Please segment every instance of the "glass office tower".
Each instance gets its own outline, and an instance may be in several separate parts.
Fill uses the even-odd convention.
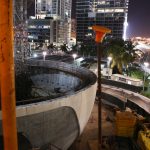
[[[62,19],[66,19],[71,18],[71,8],[72,0],[35,0],[35,13],[37,18],[43,18],[47,15],[49,14],[49,16],[54,16],[52,17],[56,16]]]
[[[51,29],[46,34],[50,36],[51,37],[47,37],[51,40],[46,39],[47,42],[47,40],[51,43],[53,43],[57,45],[58,43],[60,44],[65,43],[69,43],[69,42],[71,38],[71,10],[72,0],[35,0],[35,16],[37,20],[47,20],[48,23],[49,21],[49,27],[47,28]],[[43,27],[45,27],[45,24],[40,24],[40,28]],[[30,29],[30,33],[32,34],[32,29]],[[36,21],[37,25],[38,27],[38,21]],[[43,23],[46,21],[42,21]],[[33,22],[33,19],[32,21],[29,22]],[[42,39],[43,41],[43,38]]]
[[[96,24],[97,25],[101,25],[110,28],[112,31],[111,36],[114,38],[126,38],[127,20],[128,8],[128,4],[129,0],[77,0],[76,5],[77,3],[76,9],[77,29],[77,41],[80,42],[85,38],[92,35],[92,33],[91,26]]]

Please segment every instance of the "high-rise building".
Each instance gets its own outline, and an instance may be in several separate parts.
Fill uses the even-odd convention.
[[[76,38],[76,19],[72,19],[71,22],[71,38],[77,39]]]
[[[87,36],[91,36],[92,34],[91,26],[94,25],[99,25],[107,27],[111,29],[112,31],[112,33],[110,35],[115,38],[126,38],[127,21],[128,9],[128,4],[129,0],[77,0],[76,5],[76,9],[77,29],[77,41],[80,42],[84,40]]]
[[[36,41],[37,41],[39,36],[42,38],[38,41],[40,42],[47,41],[50,43],[59,44],[64,43],[68,43],[71,38],[71,8],[72,0],[35,0],[35,18],[31,20],[29,20],[29,31],[30,35],[34,35],[31,37],[36,37]],[[48,36],[43,37],[39,35],[40,31],[42,31],[42,29],[45,33],[44,34]],[[33,23],[34,25],[33,27],[32,25]]]
[[[71,1],[69,0],[36,0],[35,6],[36,10],[35,8],[35,13],[38,19],[39,18],[43,18],[47,15],[54,16],[58,17],[62,19],[66,19],[71,16]]]

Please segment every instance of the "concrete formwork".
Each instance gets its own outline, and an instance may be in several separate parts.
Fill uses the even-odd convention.
[[[72,144],[79,134],[81,134],[88,120],[92,110],[94,103],[96,92],[97,85],[96,82],[96,76],[91,72],[85,69],[71,66],[72,65],[67,65],[60,63],[55,63],[55,67],[53,65],[54,62],[48,62],[50,61],[45,62],[39,61],[41,62],[35,61],[37,62],[29,62],[29,65],[36,66],[51,68],[51,65],[55,68],[62,70],[66,72],[72,72],[70,73],[76,75],[83,80],[82,85],[79,89],[75,91],[69,92],[63,96],[58,98],[48,100],[48,99],[40,102],[36,102],[29,104],[17,106],[16,113],[17,111],[17,131],[23,135],[29,140],[33,147],[37,147],[39,148],[53,144],[62,149],[65,150]],[[2,131],[1,120],[0,123],[0,135],[2,135]],[[1,119],[1,111],[0,114],[0,121]]]

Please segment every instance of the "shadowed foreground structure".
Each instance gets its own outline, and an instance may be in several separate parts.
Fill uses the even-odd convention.
[[[96,78],[95,74],[86,69],[71,65],[60,62],[48,61],[41,61],[31,60],[27,62],[32,81],[34,84],[34,92],[36,86],[36,93],[40,94],[36,97],[38,98],[19,101],[17,103],[17,130],[18,134],[24,136],[25,141],[31,144],[33,148],[42,148],[47,149],[50,145],[54,145],[62,150],[66,150],[82,132],[88,120],[92,110],[95,98],[96,92]],[[55,98],[51,98],[52,97],[45,94],[55,94]],[[2,135],[2,127],[0,122],[0,135]]]

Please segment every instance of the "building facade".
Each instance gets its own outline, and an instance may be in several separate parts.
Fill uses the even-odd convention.
[[[35,36],[34,34],[39,34],[40,31],[39,30],[43,30],[43,26],[44,27],[47,26],[47,30],[45,30],[43,31],[47,32],[47,38],[45,39],[44,40],[48,41],[50,43],[59,44],[63,43],[67,43],[70,41],[71,37],[71,8],[72,0],[35,0],[35,17],[32,21],[30,18],[29,23],[29,31],[32,36],[32,34]],[[30,23],[34,23],[32,22],[36,22],[37,25],[35,26],[39,26],[40,23],[40,29],[37,28],[37,32],[39,33],[35,33],[35,29],[32,30],[31,25]],[[44,24],[42,25],[41,23],[43,22]],[[47,23],[49,23],[48,27],[47,24]],[[43,38],[42,37],[42,41],[43,43]],[[41,42],[41,40],[38,41]],[[38,22],[39,20],[39,23]]]
[[[107,27],[111,29],[112,31],[113,32],[109,35],[112,36],[114,38],[126,38],[127,21],[128,9],[128,4],[129,0],[77,0],[76,4],[76,9],[77,29],[77,41],[80,42],[88,36],[91,36],[92,34],[91,26],[94,25],[99,25]]]
[[[14,8],[14,51],[15,49],[14,54],[15,58],[23,61],[27,56],[28,54],[28,47],[27,49],[28,45],[27,32],[27,21],[26,23],[27,19],[27,1],[21,0],[15,0],[13,1],[14,5],[13,4]]]
[[[76,19],[72,19],[71,22],[71,38],[75,38],[76,40]]]

